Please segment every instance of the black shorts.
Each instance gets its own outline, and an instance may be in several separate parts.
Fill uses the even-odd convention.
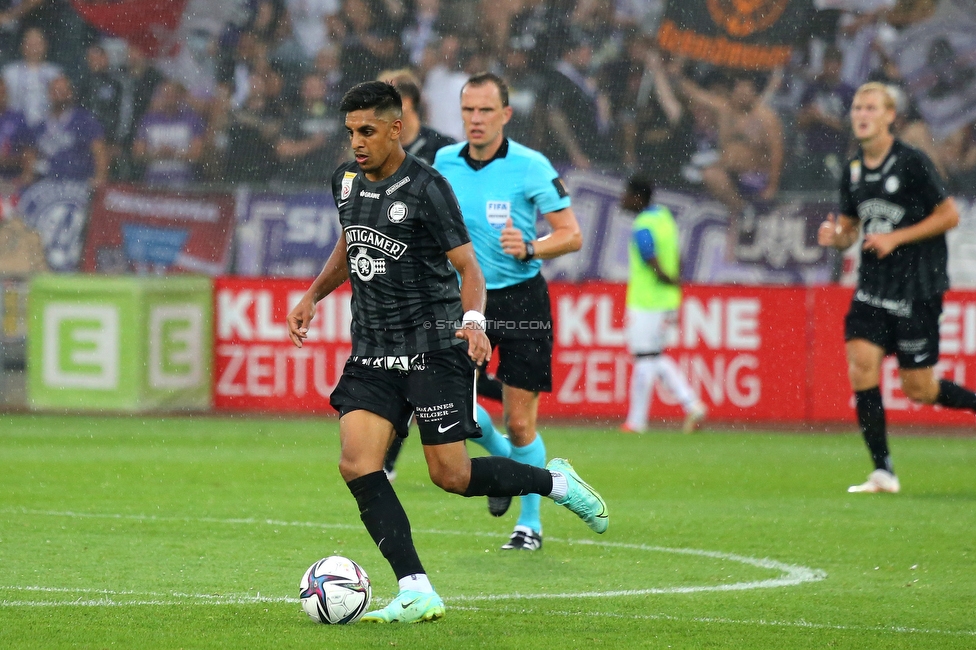
[[[896,354],[900,369],[930,368],[939,361],[939,323],[942,310],[942,295],[929,299],[912,301],[911,316],[897,316],[886,310],[857,300],[853,301],[845,320],[845,340],[864,339],[884,349],[887,354]]]
[[[486,314],[487,324],[486,331],[493,349],[498,351],[499,363],[496,376],[506,385],[534,392],[550,392],[552,388],[552,361],[553,339],[551,308],[547,283],[542,275],[538,274],[533,278],[509,287],[488,291]]]
[[[445,444],[482,436],[475,414],[475,365],[468,355],[466,345],[455,345],[447,349],[406,357],[367,358],[351,357],[347,360],[341,377],[330,398],[331,405],[342,415],[358,410],[366,410],[391,422],[398,436],[406,438],[411,415],[416,415],[423,445]]]

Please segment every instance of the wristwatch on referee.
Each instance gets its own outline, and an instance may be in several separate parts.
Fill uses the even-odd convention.
[[[520,261],[526,262],[531,261],[535,256],[535,247],[531,241],[525,241],[525,248],[526,252],[525,256]]]

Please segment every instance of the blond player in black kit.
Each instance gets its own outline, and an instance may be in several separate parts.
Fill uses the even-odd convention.
[[[860,148],[845,170],[840,189],[840,217],[830,215],[817,232],[820,245],[844,250],[855,243],[864,229],[858,285],[845,321],[846,356],[859,424],[875,467],[865,483],[849,487],[849,493],[900,492],[900,482],[893,469],[888,448],[885,413],[879,388],[882,360],[891,353],[897,356],[902,389],[908,398],[920,403],[976,411],[976,393],[937,376],[933,370],[939,358],[939,322],[944,294],[948,289],[946,232],[958,225],[959,215],[954,200],[947,195],[938,172],[923,153],[897,140],[889,130],[895,119],[895,100],[886,85],[871,82],[857,89],[851,109],[851,124]]]
[[[347,92],[340,103],[355,160],[339,167],[331,179],[343,233],[323,269],[286,320],[293,344],[302,347],[317,302],[348,280],[352,288],[352,353],[330,398],[340,417],[340,473],[357,502],[364,525],[393,570],[399,584],[399,594],[384,608],[365,614],[361,620],[381,623],[430,621],[444,616],[444,603],[432,587],[413,542],[409,520],[382,468],[386,451],[395,435],[405,436],[411,415],[416,415],[430,477],[440,488],[466,497],[541,494],[570,509],[598,534],[608,528],[607,506],[598,493],[580,479],[567,461],[555,458],[543,469],[500,457],[469,458],[464,440],[482,435],[474,416],[476,363],[486,362],[491,346],[484,330],[485,282],[450,184],[430,166],[404,151],[400,143],[401,98],[393,86],[379,81],[359,84]]]

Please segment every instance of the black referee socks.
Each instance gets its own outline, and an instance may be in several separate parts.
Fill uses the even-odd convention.
[[[957,409],[967,409],[976,412],[976,393],[947,380],[939,380],[939,393],[936,399],[936,404],[947,407]]]
[[[859,424],[876,469],[882,469],[893,473],[889,455],[886,432],[886,422],[880,387],[875,387],[870,389],[855,392],[856,410]]]

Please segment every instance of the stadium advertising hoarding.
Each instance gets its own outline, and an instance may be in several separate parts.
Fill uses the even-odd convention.
[[[843,334],[843,320],[850,304],[853,289],[833,287],[810,288],[810,363],[807,420],[820,422],[854,421],[854,404],[847,378]],[[950,291],[945,296],[940,331],[940,360],[936,367],[936,374],[971,388],[976,384],[976,291]],[[908,400],[900,389],[897,361],[894,357],[888,357],[883,361],[880,386],[885,405],[887,422],[973,426],[972,412],[917,405]]]
[[[817,230],[825,215],[836,207],[819,201],[792,199],[758,208],[756,214],[738,225],[738,236],[730,250],[728,234],[730,226],[727,210],[717,201],[700,192],[665,190],[655,191],[655,201],[671,210],[679,225],[683,281],[698,284],[798,285],[824,284],[830,282],[835,272],[837,252],[817,245]],[[623,177],[588,172],[568,171],[564,176],[583,237],[583,249],[577,253],[545,261],[546,278],[569,281],[596,280],[626,281],[629,273],[628,253],[633,217],[618,208],[624,183]],[[546,232],[549,226],[541,225],[541,231]]]
[[[679,315],[679,326],[670,353],[710,410],[710,417],[715,420],[800,421],[804,419],[806,360],[805,350],[806,328],[805,290],[780,288],[688,286]],[[626,347],[624,323],[625,285],[595,282],[576,285],[558,283],[550,286],[554,318],[553,392],[543,396],[540,412],[557,417],[605,418],[617,424],[626,414],[631,363]],[[682,416],[680,407],[659,381],[655,389],[652,410],[653,418]]]
[[[28,312],[28,395],[31,408],[43,409],[135,411],[184,409],[203,410],[211,406],[211,329],[212,303],[210,278],[196,277],[145,278],[44,275],[32,279]]]
[[[854,422],[843,342],[843,319],[850,301],[850,289],[837,287],[791,288],[716,286],[687,286],[671,354],[708,407],[712,422]],[[296,349],[288,338],[284,317],[308,287],[308,281],[226,277],[215,280],[213,407],[217,410],[333,414],[328,399],[350,354],[348,285],[319,303],[305,347]],[[621,422],[626,413],[631,364],[625,341],[624,318],[625,284],[594,282],[576,284],[552,282],[550,288],[554,320],[553,393],[543,395],[539,412],[544,416]],[[937,371],[971,386],[976,375],[976,292],[954,292],[947,294],[942,330],[942,358]],[[885,362],[882,386],[891,423],[970,424],[972,417],[938,408],[912,406],[900,391],[894,359]],[[681,408],[659,382],[655,389],[651,418],[680,419]],[[498,405],[485,401],[489,409],[498,414]]]
[[[201,193],[151,189],[132,185],[117,184],[100,187],[93,196],[90,223],[85,243],[82,270],[89,272],[114,273],[133,272],[141,274],[195,273],[213,276],[228,272],[231,242],[234,232],[234,200],[231,194],[214,192]]]
[[[334,199],[330,192],[264,192],[254,193],[244,190],[237,194],[238,222],[234,273],[238,275],[265,277],[314,277],[338,241],[340,226]]]
[[[318,412],[333,413],[328,398],[340,377],[343,365],[350,353],[350,291],[347,285],[320,301],[310,327],[308,340],[301,349],[295,347],[287,334],[286,316],[308,288],[309,279],[296,280],[224,277],[215,280],[214,295],[215,322],[214,335],[215,351],[213,400],[215,409],[237,411]]]

